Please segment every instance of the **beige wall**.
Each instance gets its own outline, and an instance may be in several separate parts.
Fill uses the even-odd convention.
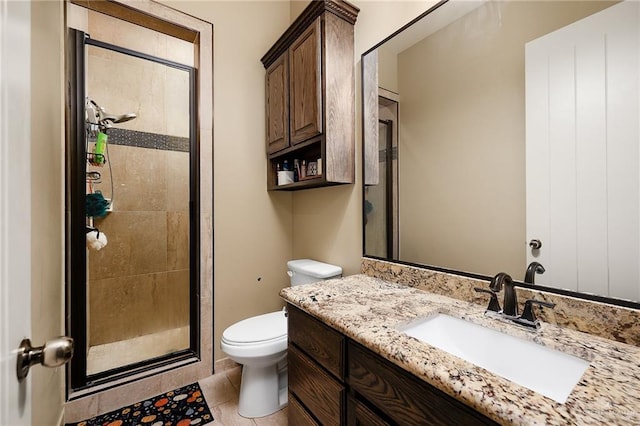
[[[521,279],[526,269],[525,220],[525,122],[524,43],[601,9],[608,3],[587,1],[583,2],[515,2],[481,7],[400,54],[398,61],[401,103],[400,128],[400,193],[401,259],[417,263],[435,265],[492,276],[501,270]],[[470,31],[488,19],[489,31]],[[492,18],[499,15],[502,20],[498,26]]]
[[[278,295],[280,289],[289,284],[285,265],[292,255],[292,220],[291,193],[267,193],[266,186],[264,71],[260,59],[289,25],[289,3],[280,1],[238,2],[162,1],[170,6],[212,23],[214,27],[214,288],[214,360],[226,356],[219,350],[219,343],[223,330],[236,321],[255,315],[279,309],[283,304]]]
[[[356,26],[356,43],[354,63],[356,78],[356,119],[357,139],[356,184],[286,193],[267,193],[266,188],[266,164],[264,150],[264,69],[259,60],[309,2],[305,1],[213,2],[165,1],[168,5],[214,24],[214,266],[215,273],[214,324],[215,359],[224,358],[218,344],[223,330],[235,321],[280,307],[282,303],[277,295],[280,288],[287,286],[286,263],[288,259],[308,257],[343,266],[345,274],[359,273],[362,254],[360,109],[359,71],[361,54],[430,6],[434,1],[386,2],[352,2],[361,9]]]
[[[31,112],[32,166],[31,170],[32,188],[31,242],[32,252],[31,318],[32,330],[31,340],[34,345],[41,345],[47,340],[64,334],[63,296],[64,292],[64,204],[63,189],[64,185],[63,130],[64,117],[63,102],[63,8],[61,2],[37,1],[32,3],[31,78],[31,89],[32,103]],[[36,367],[31,370],[32,425],[50,425],[59,424],[64,400],[64,368],[51,369]]]

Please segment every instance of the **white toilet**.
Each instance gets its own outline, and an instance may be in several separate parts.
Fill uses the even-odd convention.
[[[251,418],[267,416],[283,408],[287,403],[287,367],[286,363],[287,345],[287,325],[286,312],[283,310],[248,318],[232,325],[223,332],[221,348],[232,360],[243,365],[238,411],[241,416]],[[300,259],[287,262],[292,286],[340,277],[343,271],[340,267],[308,259]]]

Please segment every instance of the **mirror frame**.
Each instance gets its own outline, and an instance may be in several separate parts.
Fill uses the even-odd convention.
[[[440,0],[440,1],[364,52],[361,56],[361,107],[362,115],[361,119],[362,149],[362,188],[361,203],[362,225],[362,258],[391,262],[403,265],[476,279],[490,281],[492,277],[480,274],[441,267],[434,265],[422,264],[368,255],[366,253],[366,216],[365,207],[366,195],[367,143],[366,136],[367,132],[366,127],[367,120],[365,116],[366,110],[365,101],[367,94],[365,65],[367,61],[365,57],[375,51],[385,43],[449,2],[449,0]],[[514,280],[515,285],[519,287],[587,300],[634,309],[640,309],[640,302],[633,301],[586,293],[582,293],[551,287]],[[400,168],[401,159],[399,155],[398,162]],[[376,95],[378,92],[378,87],[376,83]]]

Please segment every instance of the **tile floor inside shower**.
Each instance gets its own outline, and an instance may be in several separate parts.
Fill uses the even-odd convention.
[[[189,347],[189,327],[187,326],[167,330],[120,341],[103,344],[90,347],[87,354],[87,374],[90,375],[126,365],[132,364],[156,357],[175,352]],[[112,356],[115,352],[119,355],[116,357]]]
[[[287,419],[287,407],[269,416],[253,419],[249,419],[242,417],[238,414],[238,400],[241,378],[241,365],[221,372],[207,378],[199,381],[203,393],[215,420],[209,424],[217,426],[285,426],[288,424]]]

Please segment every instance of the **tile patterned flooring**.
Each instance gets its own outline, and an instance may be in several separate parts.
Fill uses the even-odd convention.
[[[287,407],[269,416],[260,418],[250,419],[242,417],[238,414],[238,399],[241,377],[241,367],[239,366],[223,371],[200,381],[198,381],[214,418],[214,422],[209,424],[215,426],[285,426],[288,424],[287,419]]]

